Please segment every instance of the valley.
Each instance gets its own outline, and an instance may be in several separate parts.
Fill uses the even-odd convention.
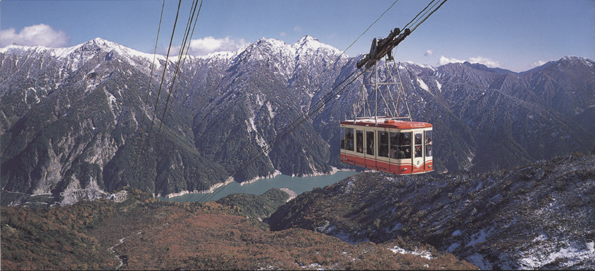
[[[290,194],[278,189],[272,189],[260,195],[232,194],[216,201],[179,203],[162,201],[141,190],[127,187],[120,195],[118,202],[106,199],[84,201],[61,207],[1,207],[2,269],[260,269],[478,269],[590,269],[594,267],[595,253],[593,249],[595,189],[595,155],[574,154],[510,169],[478,174],[462,174],[399,176],[374,172],[360,173],[329,186],[308,191],[287,202]]]
[[[459,260],[451,254],[437,251],[432,246],[398,240],[381,244],[367,243],[353,245],[324,234],[298,228],[275,232],[268,230],[268,225],[262,222],[260,217],[267,217],[290,197],[284,191],[273,189],[259,196],[240,194],[233,194],[216,202],[200,203],[171,203],[160,201],[139,190],[128,189],[128,198],[122,204],[103,200],[79,203],[63,207],[32,209],[25,207],[2,207],[2,269],[219,269],[317,269],[321,268],[346,269],[418,269],[422,268],[441,269],[477,269],[467,262]]]
[[[152,73],[153,57],[100,38],[68,48],[54,48],[11,45],[0,49],[0,158],[2,269],[452,269],[594,269],[595,135],[593,120],[595,101],[595,61],[571,55],[520,73],[468,63],[453,63],[436,67],[399,61],[394,68],[400,73],[414,120],[432,123],[435,172],[423,175],[401,176],[365,171],[333,184],[302,193],[273,188],[259,195],[232,193],[211,202],[165,202],[157,198],[212,190],[230,183],[249,185],[258,178],[278,176],[321,176],[339,169],[364,170],[339,162],[340,121],[355,117],[361,110],[354,101],[374,94],[362,91],[361,78],[348,85],[342,93],[319,106],[328,93],[354,72],[361,55],[352,58],[308,35],[294,44],[264,38],[237,51],[189,58],[174,79],[176,62],[158,56]],[[163,82],[156,74],[166,74]],[[302,118],[317,109],[307,120]]]
[[[280,173],[292,176],[307,176],[331,173],[333,167],[355,169],[339,161],[339,121],[353,117],[359,111],[354,102],[360,98],[362,85],[361,77],[346,88],[342,95],[331,100],[309,119],[288,134],[285,128],[305,114],[332,89],[356,69],[355,64],[363,56],[349,57],[310,36],[306,36],[292,45],[273,39],[262,39],[239,51],[190,58],[181,69],[174,87],[168,85],[172,79],[174,62],[168,64],[163,90],[158,77],[149,78],[153,57],[100,38],[73,47],[58,49],[12,45],[0,50],[0,120],[1,184],[4,204],[24,202],[30,196],[47,195],[49,204],[69,204],[84,199],[93,199],[129,186],[162,196],[189,191],[202,191],[229,181],[244,182]],[[490,68],[479,64],[457,63],[436,67],[403,62],[398,65],[414,119],[432,123],[435,131],[435,169],[441,173],[464,171],[481,172],[513,167],[578,151],[588,152],[595,147],[595,137],[590,113],[595,101],[595,70],[593,60],[570,56],[522,73]],[[165,58],[157,57],[155,74],[160,74],[165,66]]]

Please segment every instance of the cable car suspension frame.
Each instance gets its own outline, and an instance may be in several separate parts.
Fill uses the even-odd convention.
[[[400,28],[396,28],[390,32],[387,38],[378,40],[374,39],[371,46],[370,53],[364,56],[357,64],[358,69],[365,67],[361,99],[358,103],[360,106],[362,114],[358,119],[367,118],[365,119],[373,118],[376,122],[381,115],[380,111],[385,113],[382,118],[412,120],[401,78],[399,69],[392,55],[392,50],[412,32],[408,28],[401,32]],[[381,78],[378,67],[378,62],[385,56],[388,58],[384,62],[384,74],[385,82],[380,82]],[[372,101],[368,100],[368,87],[372,87]],[[406,110],[405,115],[399,115],[402,110]],[[393,68],[396,72],[396,78],[392,72]],[[393,96],[394,91],[397,96],[396,101]],[[388,64],[392,62],[392,70]],[[372,115],[372,107],[374,112]],[[404,108],[401,108],[402,104]]]
[[[413,121],[407,101],[407,96],[404,90],[400,73],[400,67],[393,59],[384,61],[384,67],[383,74],[379,74],[378,64],[374,64],[373,69],[368,69],[364,74],[363,83],[361,93],[361,99],[357,102],[361,111],[362,116],[356,117],[360,119],[364,118],[368,119],[372,118],[376,120],[381,117],[382,118]],[[372,99],[368,99],[368,88],[371,88]],[[384,78],[386,82],[380,82]],[[396,75],[392,71],[395,70]]]

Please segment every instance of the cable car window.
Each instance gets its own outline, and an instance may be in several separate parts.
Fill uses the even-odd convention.
[[[432,155],[432,135],[433,137],[431,129],[430,131],[425,131],[425,143],[426,155],[427,157],[431,157]]]
[[[346,150],[353,151],[354,149],[354,141],[353,128],[345,128],[345,146]]]
[[[415,157],[422,157],[422,134],[420,133],[415,133]]]
[[[389,133],[384,131],[380,131],[378,134],[379,140],[379,156],[384,157],[388,157],[389,147],[388,149],[389,144],[388,146],[389,139],[388,141],[389,135]]]
[[[359,153],[363,153],[363,131],[361,130],[356,130],[356,141],[357,147],[356,151]]]
[[[374,148],[375,150],[374,143],[374,132],[370,131],[366,131],[366,136],[367,154],[370,155],[374,155]]]
[[[398,133],[397,139],[398,141],[397,149],[399,154],[403,154],[402,155],[399,159],[407,159],[411,158],[411,133]]]
[[[391,140],[391,158],[400,159],[411,158],[410,143],[410,133],[402,133],[390,132]]]

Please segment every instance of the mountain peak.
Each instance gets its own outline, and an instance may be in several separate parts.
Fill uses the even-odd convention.
[[[319,40],[309,35],[306,35],[296,42],[299,44],[302,44],[308,42],[314,41],[319,42]]]
[[[582,60],[585,58],[581,57],[580,57],[572,55],[567,55],[569,56],[566,56],[559,60],[566,61],[578,60]]]
[[[321,42],[317,39],[309,35],[306,35],[299,40],[295,43],[291,45],[299,54],[299,52],[314,51],[320,51],[320,50],[333,52],[333,54],[341,54],[340,50],[330,45],[325,44]]]
[[[589,59],[584,57],[574,56],[566,56],[564,57],[558,61],[559,63],[572,64],[580,64],[588,66],[593,66],[593,61]]]
[[[96,38],[91,40],[87,42],[82,44],[83,47],[86,47],[91,46],[103,49],[118,47],[120,46],[119,44],[114,42],[103,39],[103,38],[98,37]]]
[[[109,41],[99,37],[95,37],[97,38],[91,40],[90,42],[101,43],[102,43],[111,42]]]

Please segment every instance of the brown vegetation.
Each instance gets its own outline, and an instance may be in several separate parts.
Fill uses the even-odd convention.
[[[159,201],[144,193],[130,190],[131,199],[119,204],[107,201],[85,202],[65,207],[34,209],[19,207],[2,207],[2,269],[114,269],[119,267],[121,258],[125,269],[298,269],[302,268],[313,269],[319,268],[344,269],[474,269],[473,265],[457,260],[453,255],[436,252],[433,248],[415,244],[421,249],[431,251],[433,259],[427,259],[416,255],[395,253],[388,249],[395,246],[407,247],[407,243],[401,239],[378,245],[370,242],[353,245],[342,241],[337,238],[302,229],[291,229],[274,232],[263,230],[264,223],[242,216],[229,213],[242,214],[242,210],[233,205],[227,206],[215,202],[203,203],[169,203]]]
[[[107,269],[114,268],[117,264],[116,259],[102,246],[97,238],[89,234],[88,229],[96,227],[103,216],[108,216],[114,212],[113,204],[108,204],[104,202],[96,202],[92,203],[85,202],[65,207],[36,209],[21,207],[1,207],[2,261],[1,269]]]

